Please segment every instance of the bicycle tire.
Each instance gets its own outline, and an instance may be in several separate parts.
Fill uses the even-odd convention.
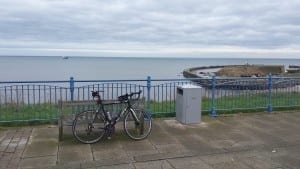
[[[101,114],[96,112],[92,110],[87,110],[89,111],[84,111],[76,115],[75,119],[73,122],[72,128],[73,136],[79,141],[86,144],[92,144],[97,142],[104,136],[105,132],[105,123],[104,119],[101,115]]]
[[[151,133],[152,127],[152,119],[150,114],[145,112],[144,110],[134,110],[134,112],[131,112],[131,109],[129,113],[128,111],[124,119],[124,128],[125,132],[131,139],[136,140],[140,140],[144,139]],[[139,124],[137,124],[133,117],[132,113],[136,113],[136,115],[138,119],[141,123]]]

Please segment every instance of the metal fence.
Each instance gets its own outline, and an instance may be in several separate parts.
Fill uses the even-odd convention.
[[[202,86],[202,112],[210,114],[212,116],[216,116],[221,113],[237,111],[266,111],[270,112],[277,109],[294,109],[300,107],[300,77],[276,77],[271,75],[267,77],[253,78],[223,78],[215,77],[203,79],[204,78],[182,79],[152,79],[148,76],[147,79],[127,80],[75,80],[73,77],[66,81],[22,81],[0,82],[0,123],[20,121],[48,121],[57,119],[57,106],[58,100],[68,101],[91,100],[91,91],[101,91],[101,98],[110,100],[117,98],[117,96],[127,93],[142,90],[142,97],[145,97],[147,102],[146,106],[147,110],[152,112],[153,115],[175,114],[175,105],[177,86],[185,84],[193,84]]]

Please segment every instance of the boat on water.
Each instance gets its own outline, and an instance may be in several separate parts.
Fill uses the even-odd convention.
[[[289,73],[300,73],[300,66],[298,65],[289,65],[289,66],[290,67],[285,70]]]
[[[69,59],[69,57],[67,56],[62,56],[62,59]]]

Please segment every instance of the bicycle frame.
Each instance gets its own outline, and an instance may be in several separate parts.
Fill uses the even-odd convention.
[[[129,100],[125,102],[118,102],[107,104],[100,103],[96,111],[97,112],[95,117],[94,118],[93,122],[95,122],[96,118],[98,114],[102,114],[104,117],[104,119],[102,119],[106,122],[109,122],[106,112],[105,108],[104,110],[104,105],[109,105],[126,103],[127,105],[123,110],[119,111],[116,118],[111,120],[112,124],[114,125],[119,121],[121,117],[125,117],[128,113],[131,113],[134,119],[137,124],[140,124],[140,121],[137,116]]]
[[[147,115],[144,110],[139,108],[135,109],[135,102],[130,102],[139,99],[141,91],[123,95],[118,97],[118,100],[111,102],[106,102],[102,101],[100,96],[98,92],[92,91],[92,96],[97,98],[97,108],[93,110],[84,111],[78,114],[75,119],[73,123],[72,130],[74,136],[79,142],[91,144],[99,141],[105,134],[109,140],[110,139],[115,130],[115,124],[124,116],[124,131],[131,139],[136,140],[140,140],[146,138],[149,134],[151,132],[152,124],[151,116]],[[106,111],[106,105],[114,105],[117,104],[124,104],[125,108],[121,107],[118,112],[113,118],[110,113],[111,112]],[[95,127],[94,124],[101,124],[100,127],[96,125]],[[134,95],[138,95],[138,97],[133,98]],[[146,126],[147,130],[143,127]],[[148,119],[145,121],[145,117]],[[82,121],[84,123],[79,123]],[[86,129],[86,124],[88,124]],[[145,126],[145,122],[147,123]]]

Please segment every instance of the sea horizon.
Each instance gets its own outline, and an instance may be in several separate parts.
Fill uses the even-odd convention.
[[[83,56],[77,55],[0,55],[0,57],[56,57],[63,58],[61,57],[76,58],[126,58],[141,59],[145,58],[154,59],[198,59],[279,59],[283,60],[288,59],[295,59],[300,60],[300,55],[299,57],[293,56],[285,56],[275,57],[275,58],[271,56],[248,56],[250,55],[242,56],[226,56],[228,55],[222,56],[198,56],[182,55],[178,56],[174,55],[170,56],[169,55],[151,56],[142,56],[144,55],[138,56],[128,56],[130,55],[120,56],[121,55],[116,56],[112,55],[108,56],[104,55],[94,56],[87,56],[81,55]]]
[[[182,74],[183,70],[193,67],[223,65],[241,65],[248,64],[283,65],[286,67],[290,65],[296,65],[300,63],[300,59],[286,58],[278,58],[274,59],[266,58],[197,58],[167,57],[115,57],[100,56],[96,57],[86,56],[67,56],[67,59],[62,56],[2,56],[0,58],[0,81],[44,81],[69,80],[71,76],[78,80],[112,80],[141,79],[145,79],[150,75],[152,78],[165,79],[184,78]]]

